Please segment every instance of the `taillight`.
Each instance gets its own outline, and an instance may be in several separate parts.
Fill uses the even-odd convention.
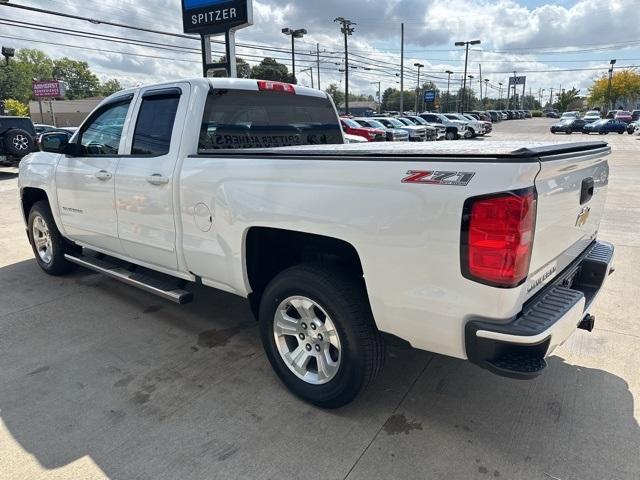
[[[528,275],[534,236],[536,211],[536,194],[533,188],[472,198],[465,202],[463,215],[461,249],[461,264],[463,276],[472,280],[498,287],[507,288],[515,287],[523,283]]]
[[[270,91],[287,93],[292,94],[296,94],[295,88],[293,85],[286,83],[280,82],[266,81],[260,80],[257,82],[259,91]]]

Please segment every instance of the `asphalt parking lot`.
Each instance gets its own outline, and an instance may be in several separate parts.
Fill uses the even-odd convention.
[[[48,277],[38,269],[25,236],[18,208],[16,170],[0,168],[0,478],[5,479],[292,479],[545,479],[578,480],[638,479],[640,475],[640,335],[637,318],[640,294],[640,136],[611,135],[589,139],[609,141],[613,148],[608,205],[599,237],[616,244],[616,271],[598,302],[596,330],[592,333],[579,331],[550,359],[548,371],[535,381],[523,382],[498,377],[462,361],[391,344],[384,373],[362,398],[346,408],[324,412],[295,399],[279,382],[263,354],[256,326],[243,299],[209,290],[197,289],[194,303],[181,307],[84,270],[63,278]],[[583,141],[586,135],[550,135],[548,118],[500,122],[487,142],[503,139]]]

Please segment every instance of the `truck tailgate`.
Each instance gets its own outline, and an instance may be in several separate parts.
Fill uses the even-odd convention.
[[[602,143],[587,150],[557,154],[550,150],[547,155],[540,155],[541,169],[535,181],[537,193],[537,218],[529,276],[527,282],[527,297],[531,296],[559,274],[585,250],[595,239],[604,210],[609,173],[609,168],[606,156],[610,153],[610,148]]]

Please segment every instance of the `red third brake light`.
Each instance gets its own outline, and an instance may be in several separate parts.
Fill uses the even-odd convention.
[[[463,216],[461,253],[462,273],[467,278],[497,287],[510,288],[520,285],[528,275],[534,236],[536,209],[536,198],[534,190],[532,188],[523,190],[467,199]]]
[[[260,80],[256,83],[258,83],[258,87],[259,91],[270,91],[287,93],[292,94],[296,94],[295,87],[291,84],[280,82],[266,81]]]

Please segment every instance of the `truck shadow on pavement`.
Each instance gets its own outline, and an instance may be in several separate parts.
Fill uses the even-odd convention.
[[[573,365],[553,356],[546,376],[528,383],[499,378],[468,363],[391,344],[384,373],[357,402],[336,411],[322,411],[297,400],[280,384],[263,354],[257,328],[244,299],[194,286],[195,302],[182,308],[84,270],[63,278],[46,277],[31,260],[0,268],[0,444],[15,443],[21,452],[5,478],[25,478],[21,467],[35,458],[42,470],[73,468],[71,463],[87,455],[109,478],[346,478],[431,478],[485,478],[544,478],[544,472],[563,479],[630,478],[639,471],[640,431],[634,415],[634,399],[625,380],[607,371]],[[313,458],[317,466],[311,474],[302,458]]]

